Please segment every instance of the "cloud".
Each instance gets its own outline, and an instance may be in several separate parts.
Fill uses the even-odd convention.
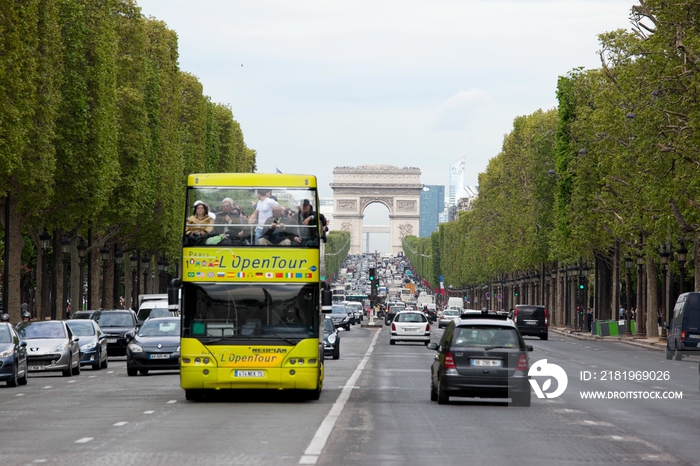
[[[468,91],[461,90],[456,94],[449,98],[440,108],[433,129],[440,131],[457,131],[465,129],[483,112],[493,105],[493,100],[488,91],[480,89],[472,89]]]

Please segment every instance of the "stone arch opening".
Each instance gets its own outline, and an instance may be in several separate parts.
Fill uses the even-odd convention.
[[[363,215],[366,207],[375,203],[383,204],[389,211],[390,252],[395,255],[402,251],[401,240],[406,236],[419,234],[420,192],[423,186],[420,182],[420,169],[413,167],[401,168],[389,165],[364,165],[356,167],[337,167],[333,170],[334,180],[330,185],[334,193],[334,228],[349,231],[351,235],[350,254],[360,254],[362,250]]]

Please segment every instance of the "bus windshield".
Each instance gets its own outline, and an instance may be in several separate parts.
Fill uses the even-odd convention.
[[[200,247],[241,246],[286,246],[319,248],[319,225],[317,209],[317,193],[315,189],[296,187],[225,187],[197,187],[187,188],[187,212],[184,226],[183,245]]]
[[[183,337],[196,338],[205,343],[212,344],[249,344],[251,340],[281,340],[293,344],[302,339],[311,338],[318,334],[319,318],[319,304],[314,284],[279,284],[269,283],[265,285],[221,283],[184,283],[184,294],[185,298],[184,307],[192,311],[185,313],[184,320]]]

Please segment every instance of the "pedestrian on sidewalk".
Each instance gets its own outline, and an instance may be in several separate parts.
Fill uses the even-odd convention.
[[[588,307],[586,318],[587,325],[587,329],[589,333],[592,333],[593,313],[592,309]]]

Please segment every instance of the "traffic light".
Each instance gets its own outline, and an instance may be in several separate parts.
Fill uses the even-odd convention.
[[[586,287],[585,286],[583,279],[580,279],[579,282],[579,289],[582,290]]]
[[[376,276],[376,269],[374,268],[369,268],[369,280],[372,284],[375,280]]]

